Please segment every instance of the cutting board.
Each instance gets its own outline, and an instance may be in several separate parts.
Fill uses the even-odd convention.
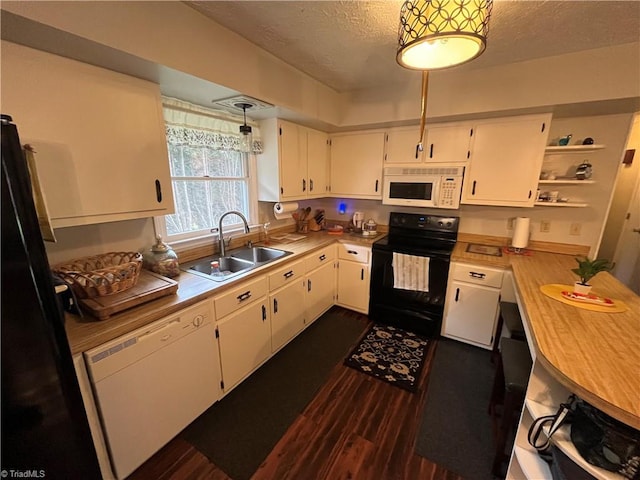
[[[101,320],[106,320],[111,316],[122,311],[161,297],[175,293],[178,289],[178,283],[175,281],[150,271],[142,269],[137,283],[128,290],[111,295],[83,299],[79,299],[78,301],[83,311]]]

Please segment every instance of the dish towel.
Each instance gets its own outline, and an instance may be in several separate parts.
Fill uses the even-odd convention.
[[[394,252],[392,264],[393,269],[394,281],[393,287],[397,289],[402,289],[416,291],[429,292],[429,269],[430,257],[408,255]]]

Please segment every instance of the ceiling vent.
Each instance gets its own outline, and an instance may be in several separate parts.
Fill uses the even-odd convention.
[[[220,107],[232,112],[243,112],[242,104],[250,105],[251,111],[254,111],[273,107],[273,105],[263,101],[244,95],[240,95],[224,99],[212,101],[213,105]]]

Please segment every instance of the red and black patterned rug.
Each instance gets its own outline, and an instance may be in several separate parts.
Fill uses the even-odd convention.
[[[374,324],[344,361],[346,365],[378,379],[412,392],[417,391],[417,381],[424,365],[429,340],[414,333],[406,331],[396,327],[379,324]]]

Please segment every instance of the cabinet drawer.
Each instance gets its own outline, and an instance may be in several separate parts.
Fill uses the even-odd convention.
[[[216,315],[218,320],[244,305],[246,305],[266,295],[267,291],[267,278],[263,276],[244,283],[221,295],[214,300]]]
[[[491,287],[500,288],[502,284],[503,270],[468,264],[453,263],[452,266],[452,279],[463,282],[487,286]]]
[[[359,245],[344,243],[338,243],[338,258],[368,264],[371,251],[370,247]]]
[[[330,246],[320,249],[304,258],[306,272],[309,272],[322,265],[329,263],[335,259],[335,245],[330,245]]]
[[[290,283],[296,279],[301,278],[304,274],[304,260],[298,260],[298,261],[290,263],[283,267],[268,275],[270,292],[286,284]]]

